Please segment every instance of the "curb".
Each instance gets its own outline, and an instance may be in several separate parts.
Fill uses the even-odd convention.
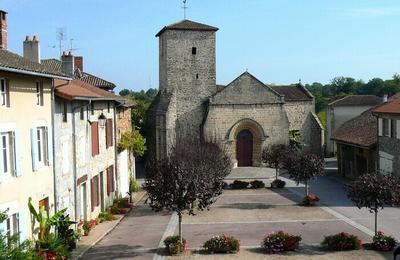
[[[121,218],[116,221],[113,226],[104,233],[97,239],[93,242],[78,255],[76,257],[70,258],[73,259],[81,259],[87,251],[88,251],[99,242],[107,235],[116,228],[117,225],[124,219],[127,214],[124,214]],[[135,206],[142,200],[145,195],[145,193],[143,193],[138,199],[136,203],[133,204],[133,206]],[[132,207],[127,213],[131,212],[133,209]]]

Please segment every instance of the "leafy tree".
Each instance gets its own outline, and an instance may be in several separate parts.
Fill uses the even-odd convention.
[[[359,89],[358,94],[367,95],[379,95],[382,89],[384,89],[385,83],[382,79],[378,78],[373,78],[361,87]]]
[[[121,96],[127,96],[131,94],[131,91],[127,89],[124,89],[120,91],[119,94]]]
[[[301,135],[299,131],[297,130],[293,130],[289,131],[289,145],[293,148],[300,150],[304,148],[304,143],[302,143],[301,139]]]
[[[179,234],[182,243],[182,215],[186,212],[190,215],[194,215],[195,209],[200,210],[209,209],[210,205],[214,203],[219,195],[223,193],[223,180],[230,172],[232,167],[230,159],[225,150],[215,143],[202,141],[187,141],[179,144],[173,149],[168,157],[159,160],[153,159],[146,166],[146,181],[143,187],[148,196],[147,200],[152,209],[156,211],[167,210],[167,211],[176,212],[179,218]]]
[[[133,129],[132,132],[124,133],[123,133],[119,142],[117,146],[118,151],[122,151],[126,149],[133,153],[134,156],[137,157],[143,156],[147,148],[146,147],[146,140],[137,130]]]
[[[275,169],[276,171],[276,179],[278,179],[278,173],[279,169],[283,167],[286,156],[289,150],[288,146],[284,144],[276,144],[267,147],[263,149],[262,156],[262,160],[267,166]]]
[[[378,173],[370,173],[360,176],[358,179],[347,185],[347,195],[350,200],[359,208],[366,208],[375,215],[375,235],[377,234],[378,216],[378,211],[382,209],[387,205],[392,206],[400,203],[400,182],[399,178],[392,175],[386,175]]]
[[[304,182],[305,186],[305,195],[308,196],[309,194],[309,181],[314,178],[318,176],[323,174],[324,166],[325,164],[323,159],[316,155],[310,153],[300,152],[294,150],[287,155],[287,160],[285,160],[285,168],[288,170],[289,176],[292,179],[297,183],[297,186],[300,182]]]
[[[324,111],[320,111],[322,112],[318,112],[317,115],[318,118],[322,124],[325,129],[327,124],[327,119],[326,112]]]

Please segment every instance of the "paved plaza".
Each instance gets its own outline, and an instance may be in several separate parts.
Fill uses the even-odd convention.
[[[342,194],[343,184],[327,176],[312,183],[312,191],[316,192],[322,198],[322,207],[303,207],[298,205],[303,189],[288,180],[288,188],[275,190],[268,189],[226,190],[212,207],[210,211],[200,212],[194,216],[183,216],[183,233],[188,242],[188,247],[193,251],[183,256],[174,258],[181,259],[199,258],[210,259],[232,258],[239,259],[262,259],[266,257],[259,249],[262,238],[270,232],[281,230],[302,236],[302,246],[299,252],[286,254],[282,256],[273,256],[277,259],[304,259],[306,254],[308,259],[332,259],[332,257],[340,259],[384,259],[390,256],[380,254],[373,251],[363,251],[348,253],[330,253],[320,250],[317,245],[322,241],[324,236],[333,234],[343,231],[357,235],[365,242],[371,241],[370,230],[370,224],[373,220],[372,216],[352,206]],[[83,259],[164,259],[169,257],[164,254],[162,239],[177,232],[177,215],[164,212],[154,213],[145,203],[145,197],[138,206],[106,237],[84,255]],[[218,234],[233,235],[239,239],[242,247],[241,253],[237,255],[221,256],[209,256],[197,251],[207,239]],[[400,210],[397,208],[384,211],[381,217],[381,225],[384,231],[393,234],[400,225]],[[273,179],[274,171],[265,171],[265,169],[249,168],[242,169],[238,168],[232,174],[255,174],[258,178],[263,174],[267,175],[264,179],[267,185]],[[385,230],[389,222],[392,229]]]

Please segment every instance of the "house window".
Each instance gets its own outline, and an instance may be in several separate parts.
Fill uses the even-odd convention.
[[[98,122],[92,122],[91,127],[91,140],[92,154],[93,158],[94,156],[99,154],[99,144],[98,127]]]
[[[47,213],[48,215],[49,213],[49,201],[48,197],[45,198],[39,201],[39,208],[43,208]]]
[[[97,205],[98,207],[100,202],[99,195],[99,181],[98,174],[91,179],[91,206],[92,212]]]
[[[0,105],[5,107],[9,107],[10,106],[9,97],[9,88],[8,83],[6,79],[0,79]]]
[[[67,120],[67,111],[68,113],[67,107],[67,103],[64,101],[62,104],[62,118],[63,122],[65,122],[66,124]]]
[[[196,47],[192,47],[192,55],[196,55],[197,53],[197,48]]]
[[[43,83],[38,81],[37,83],[36,81],[36,105],[41,106],[45,105],[44,104],[43,99]]]
[[[389,137],[389,120],[385,118],[382,119],[383,132],[383,136],[385,136]]]
[[[106,129],[106,148],[110,148],[108,147],[113,146],[113,128],[112,119],[108,119],[107,118],[105,127]]]
[[[396,131],[397,133],[396,128],[397,125],[395,124],[397,123],[396,120],[391,120],[391,129],[390,134],[391,132],[391,138],[396,138]]]
[[[0,133],[0,143],[2,162],[1,168],[2,172],[0,172],[3,176],[8,174],[11,175],[15,175],[15,168],[16,164],[15,157],[16,159],[15,152],[15,147],[14,132],[4,132]]]
[[[93,101],[91,104],[91,115],[94,115],[94,110],[95,110]]]
[[[107,194],[109,195],[113,192],[115,191],[115,186],[114,173],[114,169],[113,165],[112,165],[107,168]]]
[[[80,120],[84,120],[84,107],[81,107],[80,110]]]
[[[107,112],[110,113],[110,101],[108,101],[107,104]]]
[[[8,237],[10,237],[18,234],[19,232],[19,215],[20,214],[16,213],[11,215],[6,219],[6,233]]]
[[[38,127],[36,133],[37,131],[37,154],[38,162],[42,164],[45,164],[45,160],[47,160],[47,135],[45,127]]]

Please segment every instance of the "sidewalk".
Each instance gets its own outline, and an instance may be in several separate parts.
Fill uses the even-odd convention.
[[[71,254],[71,259],[78,259],[82,257],[88,250],[96,244],[108,234],[121,222],[125,215],[115,215],[116,220],[111,221],[107,221],[100,223],[94,227],[91,231],[89,236],[83,236],[78,243],[77,247]],[[142,191],[136,193],[133,202],[134,207],[130,210],[134,210],[135,207],[144,196],[146,194]]]

